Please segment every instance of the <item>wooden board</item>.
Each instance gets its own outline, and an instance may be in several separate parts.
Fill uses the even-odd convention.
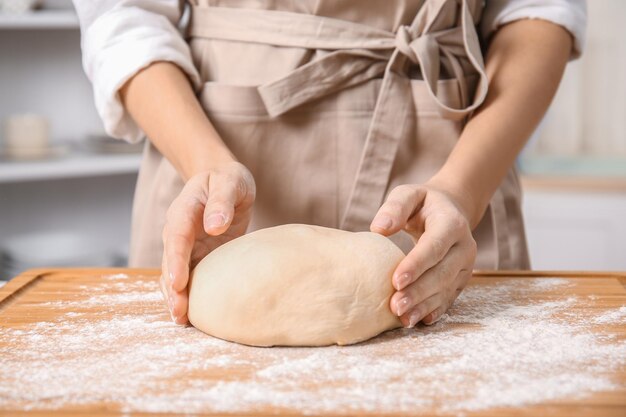
[[[391,331],[369,342],[349,347],[301,348],[253,348],[220,341],[191,328],[172,325],[158,291],[158,270],[114,269],[29,270],[0,289],[0,415],[147,415],[151,413],[220,415],[297,415],[301,413],[331,415],[482,415],[626,416],[626,274],[567,272],[478,272],[445,319],[435,325]]]

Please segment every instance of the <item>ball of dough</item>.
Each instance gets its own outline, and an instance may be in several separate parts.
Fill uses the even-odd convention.
[[[336,344],[345,345],[360,342],[401,325],[400,320],[389,310],[389,300],[394,291],[391,281],[392,272],[405,254],[386,237],[370,232],[355,233],[311,225],[289,224],[255,231],[222,245],[203,259],[192,272],[190,285],[188,318],[195,327],[208,334],[223,339],[253,346],[320,346]]]

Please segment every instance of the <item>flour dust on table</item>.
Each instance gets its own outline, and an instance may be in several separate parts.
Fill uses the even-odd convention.
[[[626,341],[618,333],[626,323],[622,308],[601,309],[592,298],[578,296],[572,280],[491,279],[478,285],[470,284],[447,315],[434,326],[394,330],[359,345],[316,348],[253,348],[210,337],[191,327],[180,327],[171,323],[161,301],[157,281],[148,276],[134,281],[120,274],[88,287],[90,305],[100,304],[96,317],[81,300],[33,304],[33,309],[50,309],[57,313],[54,319],[38,321],[14,329],[0,323],[0,409],[25,410],[84,409],[106,403],[107,409],[126,412],[247,413],[257,411],[350,414],[375,414],[397,412],[462,413],[468,411],[584,398],[598,391],[624,390],[623,382],[611,379],[610,372],[626,368]]]

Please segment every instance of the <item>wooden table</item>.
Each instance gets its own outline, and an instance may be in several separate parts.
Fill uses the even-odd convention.
[[[162,303],[155,270],[110,269],[29,270],[0,289],[0,415],[140,415],[154,413],[182,414],[291,415],[301,414],[344,415],[479,415],[626,416],[626,274],[542,272],[478,272],[445,318],[435,325],[391,331],[358,346],[314,348],[251,348],[208,337],[192,327],[173,326]]]

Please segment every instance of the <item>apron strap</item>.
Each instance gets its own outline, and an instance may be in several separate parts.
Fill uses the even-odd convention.
[[[256,87],[270,117],[276,117],[298,106],[375,78],[383,78],[356,176],[340,226],[344,230],[365,230],[384,199],[396,153],[400,143],[408,135],[408,125],[414,110],[409,77],[404,74],[407,59],[419,66],[429,94],[443,117],[460,121],[481,105],[486,97],[488,82],[481,51],[468,0],[432,0],[421,8],[410,26],[401,26],[395,33],[344,20],[301,13],[268,10],[193,6],[189,32],[191,36],[215,39],[322,50],[327,51],[322,57],[299,67],[281,78]],[[457,79],[461,90],[461,105],[457,108],[451,107],[438,97],[437,85],[442,64]],[[472,101],[468,105],[467,86],[460,59],[467,59],[479,75],[478,89]]]
[[[402,26],[394,33],[361,24],[333,18],[300,13],[259,9],[246,9],[223,7],[193,7],[189,32],[191,36],[205,38],[334,51],[321,58],[303,65],[281,78],[257,87],[271,117],[275,117],[305,103],[382,75],[392,62],[391,57],[394,50],[399,50],[414,63],[420,66],[429,92],[444,117],[460,120],[481,105],[487,93],[488,80],[485,72],[480,46],[467,0],[461,1],[460,26],[449,29],[431,32],[433,24],[446,5],[455,0],[438,0],[436,7],[420,11],[410,26]],[[459,82],[464,83],[464,76],[459,63],[459,57],[467,58],[480,76],[479,89],[471,105],[455,109],[442,102],[437,96],[441,53],[446,57],[446,63],[457,68],[454,73]]]
[[[496,247],[496,252],[494,257],[497,262],[494,269],[501,269],[505,265],[511,265],[512,258],[511,247],[509,242],[510,232],[508,225],[505,199],[501,188],[498,188],[494,194],[490,203],[492,218],[492,223]]]

